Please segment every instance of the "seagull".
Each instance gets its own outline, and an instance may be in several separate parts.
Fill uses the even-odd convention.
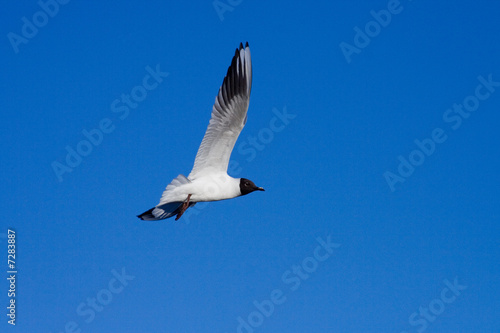
[[[245,48],[241,42],[232,60],[214,103],[209,124],[196,156],[193,168],[187,178],[181,174],[171,181],[166,188],[162,195],[159,204],[138,216],[142,220],[162,220],[176,215],[176,221],[180,218],[188,208],[193,206],[198,202],[218,201],[245,195],[255,191],[264,191],[264,188],[256,186],[252,181],[245,178],[233,178],[227,174],[227,170],[230,156],[238,137],[246,122],[252,82],[252,70],[250,49],[247,41]]]

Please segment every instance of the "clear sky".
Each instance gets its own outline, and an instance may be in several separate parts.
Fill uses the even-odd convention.
[[[2,270],[0,328],[1,332],[399,332],[500,332],[499,168],[500,116],[500,4],[496,1],[439,2],[418,0],[262,2],[234,0],[206,1],[122,1],[118,2],[33,0],[4,3],[1,24],[1,183],[0,261]],[[248,120],[232,154],[231,176],[249,178],[267,191],[190,208],[179,221],[142,222],[135,216],[156,205],[165,186],[180,173],[188,175],[209,120],[213,102],[237,46],[248,40],[253,62],[253,85]],[[8,297],[8,227],[15,231],[15,297]],[[9,301],[15,300],[15,327],[8,323]]]

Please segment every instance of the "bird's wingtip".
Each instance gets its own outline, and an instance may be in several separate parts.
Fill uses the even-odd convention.
[[[238,52],[245,49],[249,47],[249,45],[248,41],[244,43],[246,44],[244,45],[241,41],[239,47],[236,51]]]

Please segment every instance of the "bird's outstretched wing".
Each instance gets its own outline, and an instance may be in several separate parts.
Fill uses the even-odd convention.
[[[249,46],[247,42],[244,48],[242,43],[236,51],[219,91],[214,104],[210,121],[207,130],[197,153],[192,171],[187,178],[194,179],[207,174],[211,174],[219,172],[227,172],[228,165],[231,153],[238,137],[246,122],[249,103],[252,80],[252,70],[250,50]]]

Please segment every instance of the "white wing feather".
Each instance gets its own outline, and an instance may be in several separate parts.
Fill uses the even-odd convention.
[[[246,122],[249,103],[252,80],[252,71],[250,49],[247,42],[244,48],[242,44],[236,51],[226,75],[220,88],[214,104],[210,121],[206,132],[196,156],[193,168],[188,177],[191,180],[206,175],[222,172],[226,173],[228,166],[230,156],[238,137]]]

